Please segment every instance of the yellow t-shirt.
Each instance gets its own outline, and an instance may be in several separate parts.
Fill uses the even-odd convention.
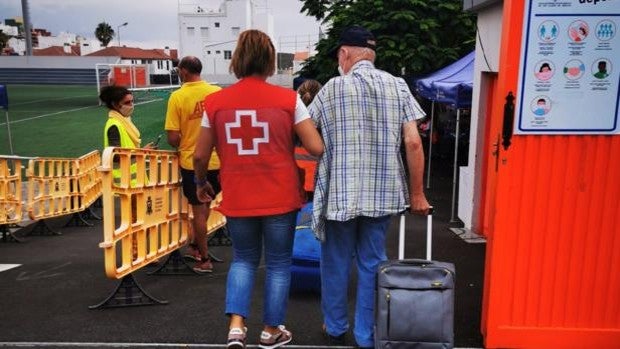
[[[181,133],[181,140],[178,149],[180,156],[180,166],[185,169],[193,170],[193,155],[195,146],[201,127],[201,120],[203,113],[203,102],[206,96],[221,89],[220,87],[208,84],[204,81],[199,81],[195,82],[186,82],[177,90],[172,93],[169,98],[165,123],[165,130],[178,131]],[[208,168],[211,170],[220,169],[220,162],[217,154],[214,150],[210,159]]]

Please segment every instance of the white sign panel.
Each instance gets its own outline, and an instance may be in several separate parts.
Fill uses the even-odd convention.
[[[515,133],[520,134],[619,134],[620,72],[620,0],[526,0],[518,91],[516,102]]]

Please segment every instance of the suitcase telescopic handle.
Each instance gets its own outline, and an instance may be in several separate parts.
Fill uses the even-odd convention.
[[[430,261],[432,258],[432,216],[434,209],[432,206],[429,209],[427,217],[427,223],[426,246],[426,259]],[[400,216],[399,232],[399,236],[398,259],[400,260],[404,259],[405,233],[405,213],[408,211],[403,211]]]

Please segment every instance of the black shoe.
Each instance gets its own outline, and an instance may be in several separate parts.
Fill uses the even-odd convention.
[[[330,335],[327,331],[325,325],[323,325],[322,330],[323,333],[327,340],[327,345],[341,346],[345,344],[345,338],[346,332],[340,335],[336,336]]]
[[[341,346],[345,345],[345,334],[347,333],[344,333],[338,336],[333,336],[327,333],[325,333],[328,340],[328,344],[331,345],[337,346]]]

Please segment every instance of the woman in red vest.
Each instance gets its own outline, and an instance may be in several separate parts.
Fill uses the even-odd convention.
[[[221,162],[220,173],[222,192],[221,212],[227,216],[229,233],[233,243],[234,256],[228,274],[225,312],[230,318],[228,348],[245,348],[246,336],[245,320],[249,313],[252,291],[263,247],[266,267],[263,330],[260,336],[259,348],[276,348],[291,341],[293,335],[284,326],[290,282],[290,267],[297,211],[302,205],[300,180],[294,156],[294,135],[296,134],[311,155],[320,156],[323,151],[323,143],[305,106],[295,91],[267,83],[266,79],[275,73],[275,49],[268,35],[258,30],[248,30],[241,33],[229,68],[240,80],[233,85],[206,97],[201,131],[195,148],[194,163],[198,197],[205,202],[213,199],[213,192],[207,180],[206,168],[212,149],[216,146]]]

